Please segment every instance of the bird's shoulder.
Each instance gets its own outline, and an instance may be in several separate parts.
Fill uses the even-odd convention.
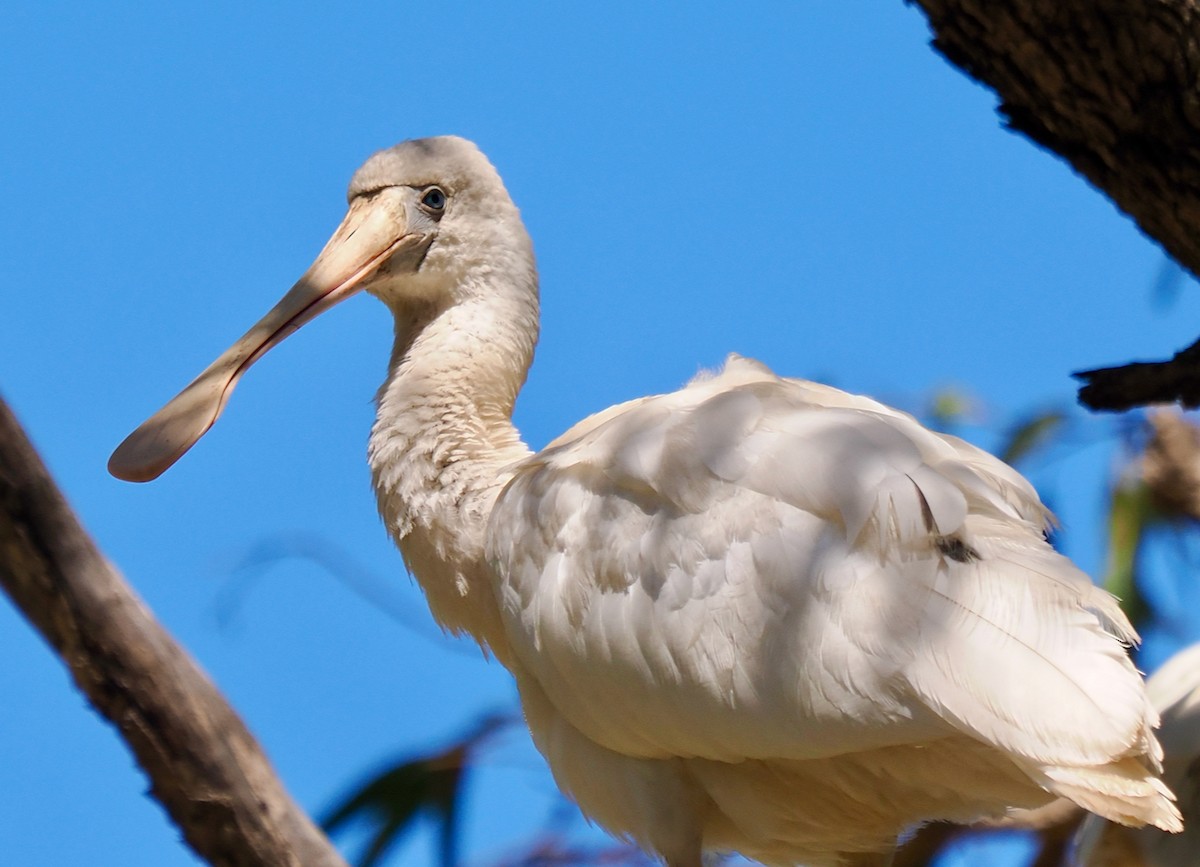
[[[903,538],[953,534],[971,509],[1007,516],[1042,530],[1051,517],[1026,479],[997,458],[957,438],[929,430],[910,415],[869,398],[805,380],[779,377],[759,362],[732,355],[720,371],[699,376],[678,391],[622,403],[582,420],[522,464],[500,500],[501,514],[529,499],[540,501],[546,518],[546,498],[556,501],[567,513],[579,507],[566,493],[574,487],[579,497],[638,499],[648,507],[688,513],[709,511],[747,491],[800,508],[840,525],[852,540],[870,526],[884,537],[899,533]]]

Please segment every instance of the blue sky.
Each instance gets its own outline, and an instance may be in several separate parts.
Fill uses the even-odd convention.
[[[476,140],[498,167],[531,228],[542,274],[543,338],[516,420],[535,447],[587,414],[629,397],[671,389],[733,350],[762,359],[781,373],[818,378],[912,407],[947,384],[969,389],[991,408],[979,435],[1025,408],[1071,402],[1073,369],[1172,352],[1193,339],[1200,301],[1190,286],[1168,312],[1147,300],[1163,256],[1112,205],[1053,157],[1001,129],[992,97],[932,53],[921,14],[900,2],[772,3],[750,10],[721,5],[439,3],[292,5],[15,2],[0,24],[2,286],[0,386],[101,546],[245,714],[298,799],[315,812],[380,760],[437,743],[514,697],[506,674],[463,644],[439,638],[375,515],[363,451],[391,334],[385,310],[364,295],[318,319],[252,370],[214,432],[155,484],[121,484],[104,472],[109,451],[257,318],[304,269],[342,216],[346,181],[364,157],[403,138],[452,132]],[[6,603],[0,610],[0,849],[15,864],[192,864],[118,739],[87,709],[55,659]],[[535,829],[553,802],[553,785],[528,743],[512,735],[490,753],[468,813],[466,852],[477,863]],[[1113,452],[1099,439],[1039,475],[1066,521],[1068,551],[1092,573],[1099,567],[1100,481]],[[310,561],[286,560],[247,585],[236,565],[257,547],[299,535],[335,548],[418,627],[407,626]],[[416,837],[397,863],[427,864],[427,842]],[[231,618],[217,616],[232,588],[245,590]]]

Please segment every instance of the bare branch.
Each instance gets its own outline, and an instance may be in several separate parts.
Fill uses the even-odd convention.
[[[1157,362],[1134,362],[1119,366],[1080,372],[1073,375],[1085,383],[1079,390],[1080,401],[1092,409],[1118,411],[1151,404],[1178,402],[1186,408],[1200,407],[1200,340],[1191,346],[1178,352],[1169,360]]]
[[[1192,273],[1200,276],[1200,127],[1200,5],[1194,0],[913,0],[927,13],[934,35],[933,46],[951,62],[999,94],[999,110],[1009,126],[1062,157],[1136,221],[1142,230]],[[1200,395],[1200,366],[1195,345],[1170,360],[1087,372],[1080,400],[1096,409],[1122,409],[1147,403],[1179,400],[1195,406]]]
[[[307,867],[345,867],[345,862],[284,789],[255,739],[208,678],[163,629],[82,528],[8,408],[0,400],[0,585],[60,656],[93,706],[117,728],[151,781],[151,793],[163,804],[193,849],[210,864],[233,867],[300,865]]]

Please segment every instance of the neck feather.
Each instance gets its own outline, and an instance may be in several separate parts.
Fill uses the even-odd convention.
[[[369,459],[381,517],[404,556],[407,567],[422,586],[436,620],[453,632],[467,632],[505,662],[508,655],[490,574],[483,557],[487,521],[496,497],[510,476],[510,466],[530,454],[511,421],[512,408],[531,361],[537,329],[536,289],[507,299],[503,294],[480,292],[449,306],[408,304],[395,310],[396,340],[387,380],[377,396],[377,416],[369,441]]]

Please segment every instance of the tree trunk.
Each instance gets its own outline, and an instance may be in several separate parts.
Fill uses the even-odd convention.
[[[1009,127],[1059,155],[1112,200],[1184,267],[1200,276],[1200,5],[1192,0],[913,0],[928,16],[934,36],[932,46],[969,75],[996,91],[1000,99],[999,110]],[[1200,341],[1168,361],[1084,372],[1080,400],[1096,409],[1120,409],[1151,402],[1181,400],[1186,406],[1200,405]]]
[[[345,862],[287,793],[252,735],[197,664],[174,642],[103,555],[80,524],[8,408],[0,400],[0,585],[67,665],[75,681],[94,707],[117,728],[150,780],[152,795],[162,803],[196,853],[213,865],[289,867],[345,867]]]

